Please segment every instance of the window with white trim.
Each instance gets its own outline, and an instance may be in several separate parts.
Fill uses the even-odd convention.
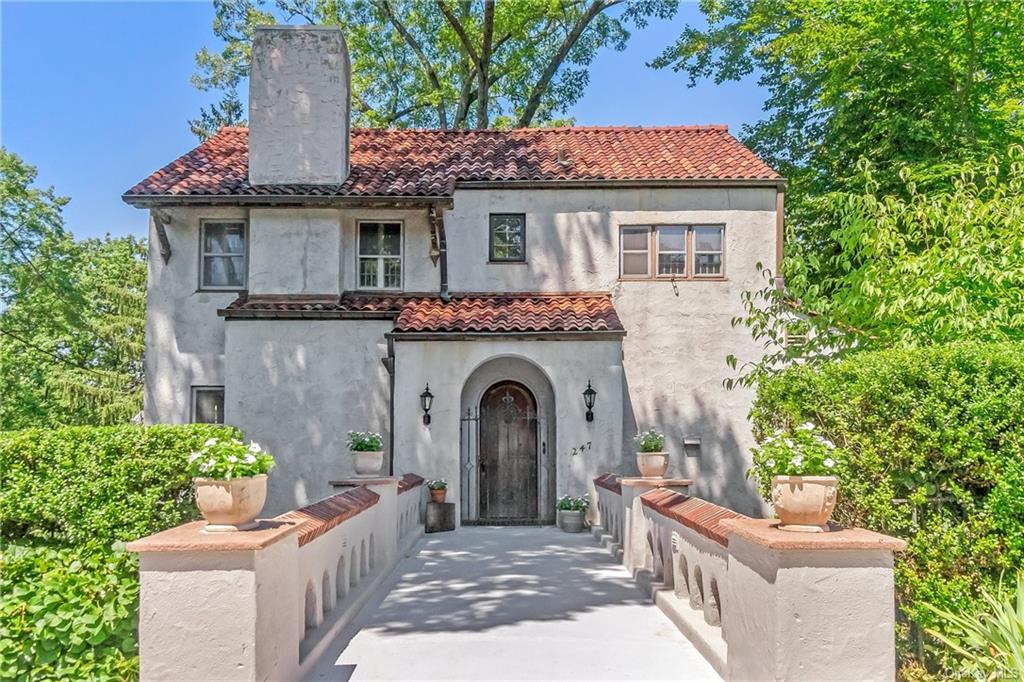
[[[225,395],[223,386],[194,386],[192,390],[192,413],[191,422],[196,423],[224,424],[224,405]]]
[[[383,222],[361,221],[358,225],[358,265],[357,276],[359,288],[380,289],[400,289],[402,285],[402,224],[398,222]]]
[[[620,276],[624,279],[683,279],[720,278],[724,276],[724,227],[710,225],[654,225],[650,226],[625,226],[620,229]]]
[[[200,289],[226,289],[233,290],[244,289],[246,285],[246,247],[247,227],[245,221],[210,221],[201,222],[200,251]]]

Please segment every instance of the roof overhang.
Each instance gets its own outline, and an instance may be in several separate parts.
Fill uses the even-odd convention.
[[[527,332],[392,332],[385,335],[395,341],[473,341],[502,340],[539,341],[565,341],[569,340],[584,341],[598,341],[617,340],[626,336],[626,330],[589,330],[587,331],[549,331]]]
[[[669,188],[711,188],[732,187],[767,188],[785,189],[786,178],[735,178],[731,179],[701,178],[689,179],[597,179],[561,180],[459,180],[456,184],[457,189],[585,189],[633,188],[646,189]]]
[[[161,194],[153,195],[123,194],[122,200],[133,207],[142,208],[197,206],[287,207],[330,207],[345,208],[349,207],[370,208],[395,208],[424,209],[435,206],[450,210],[454,205],[452,197],[448,196],[336,196],[287,194],[283,195],[176,195]]]

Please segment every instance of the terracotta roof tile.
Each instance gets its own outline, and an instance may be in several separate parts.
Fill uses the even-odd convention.
[[[450,197],[456,182],[485,181],[779,179],[779,175],[731,135],[725,126],[681,126],[673,127],[580,127],[469,131],[354,129],[351,134],[350,175],[342,185],[249,185],[248,180],[248,129],[229,126],[125,192],[125,198],[149,195],[180,196],[252,196],[269,195]]]
[[[586,292],[558,294],[540,293],[489,294],[455,294],[447,303],[437,295],[401,294],[379,296],[347,292],[339,296],[281,295],[242,295],[218,313],[225,317],[249,318],[256,317],[294,318],[317,317],[396,317],[394,331],[398,333],[508,333],[622,332],[623,328],[608,293]]]
[[[621,481],[621,476],[613,473],[606,473],[599,476],[594,479],[595,486],[600,487],[620,495],[622,494]]]
[[[360,486],[332,496],[298,509],[287,512],[276,517],[278,520],[297,521],[304,522],[298,532],[298,546],[303,546],[316,539],[348,519],[376,504],[379,500],[379,495],[365,487]]]
[[[403,306],[395,325],[396,332],[447,333],[582,332],[609,331],[622,332],[623,328],[609,295],[604,293],[577,293],[573,294],[510,294],[454,296],[448,303],[438,298],[425,298],[413,299]]]
[[[422,485],[425,479],[423,477],[416,474],[409,473],[402,476],[398,483],[398,494],[401,494]]]
[[[641,495],[642,504],[673,520],[722,545],[727,545],[733,530],[721,522],[729,519],[744,519],[749,518],[732,510],[695,497],[664,489],[654,489]]]

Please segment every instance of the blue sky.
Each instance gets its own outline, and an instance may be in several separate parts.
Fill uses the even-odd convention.
[[[211,28],[213,9],[211,2],[72,2],[11,2],[2,0],[0,12],[0,142],[39,169],[39,185],[53,185],[59,193],[73,199],[65,211],[66,226],[78,237],[145,233],[146,213],[122,204],[120,193],[153,171],[195,146],[197,142],[185,123],[215,96],[197,91],[188,81],[194,70],[194,53],[203,46],[217,47]],[[674,20],[655,22],[634,34],[625,52],[604,51],[594,60],[588,92],[569,112],[580,125],[648,125],[726,123],[735,134],[741,125],[761,118],[764,94],[753,79],[720,85],[707,81],[689,89],[684,74],[653,70],[644,65],[675,39],[686,23],[703,25],[696,3],[684,3]]]

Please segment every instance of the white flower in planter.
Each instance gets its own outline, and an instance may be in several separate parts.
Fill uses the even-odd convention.
[[[261,447],[256,441],[251,442],[249,447],[249,451],[254,453],[258,453],[262,451]]]
[[[803,455],[795,455],[791,461],[791,465],[798,468],[802,466],[804,459]]]
[[[831,458],[826,458],[823,462],[824,466],[830,469],[834,467],[836,462]]]
[[[202,456],[202,453],[198,452],[193,452],[189,457],[188,461],[190,464],[192,463],[200,457]]]
[[[227,457],[227,461],[231,463],[235,463],[238,462],[238,457],[234,455],[230,455]]]
[[[246,464],[250,464],[256,461],[256,456],[251,453],[244,456],[242,461]]]
[[[210,438],[204,443],[204,447],[207,447],[212,445],[216,445],[219,441],[215,438]]]
[[[799,427],[801,430],[812,431],[815,429],[815,425],[811,422],[806,422]]]
[[[765,464],[770,468],[774,468],[776,465],[776,461],[773,459],[768,459]]]

